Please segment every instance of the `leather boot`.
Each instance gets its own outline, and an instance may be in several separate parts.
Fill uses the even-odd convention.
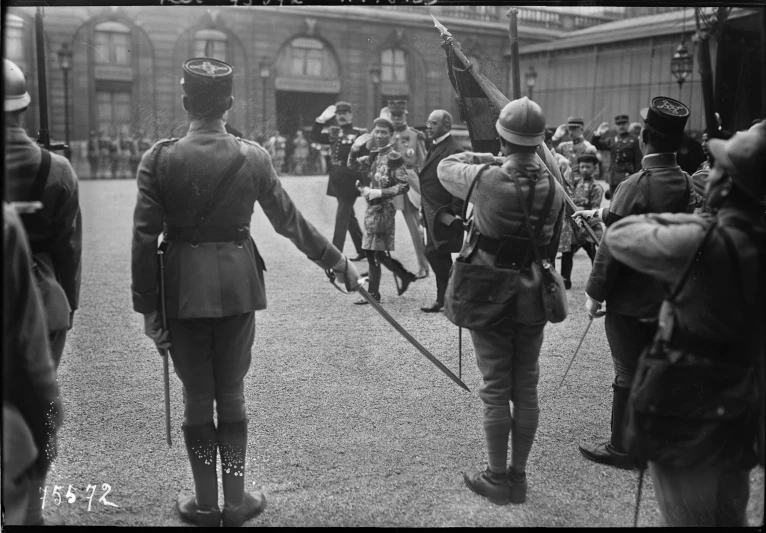
[[[510,489],[510,502],[516,504],[520,504],[525,502],[528,485],[527,484],[526,473],[520,474],[516,474],[512,472],[509,465],[507,469],[508,482]]]
[[[219,449],[222,466],[222,476],[224,496],[224,506],[222,517],[224,527],[237,527],[261,513],[266,505],[266,500],[262,493],[258,492],[252,494],[244,492],[245,483],[244,476],[247,441],[247,419],[239,422],[218,422],[218,435]]]
[[[630,392],[630,388],[618,387],[613,384],[613,399],[611,429],[611,438],[609,442],[594,445],[586,444],[579,446],[580,453],[588,459],[595,462],[612,466],[622,469],[631,470],[634,466],[634,462],[631,456],[625,452],[623,445],[623,426],[625,410]]]
[[[183,521],[197,525],[219,527],[221,522],[221,513],[218,503],[217,480],[217,437],[215,424],[211,421],[203,425],[183,426],[184,438],[195,484],[195,496],[185,497],[179,496],[177,503],[177,512]]]
[[[508,505],[511,501],[511,490],[508,481],[507,471],[499,474],[493,472],[488,468],[483,471],[477,471],[470,474],[464,473],[464,479],[465,483],[473,492],[487,498],[490,502],[499,505]]]

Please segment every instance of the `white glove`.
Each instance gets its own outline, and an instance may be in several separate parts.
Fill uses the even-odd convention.
[[[602,306],[602,303],[591,299],[586,293],[586,300],[585,307],[590,317],[594,319],[603,317],[607,311],[601,310]]]
[[[371,200],[378,199],[382,197],[382,191],[379,189],[368,189],[366,199]]]
[[[336,111],[336,107],[337,106],[333,105],[328,106],[316,120],[317,122],[322,123],[326,122],[335,116]]]
[[[370,133],[365,133],[356,138],[352,145],[351,150],[355,151],[359,151],[367,142],[372,137]]]
[[[337,280],[344,285],[347,291],[351,292],[355,292],[361,285],[358,272],[353,263],[349,262],[345,255],[338,264],[333,268]]]
[[[582,210],[576,211],[570,216],[573,218],[582,218],[586,220],[589,224],[593,222],[603,222],[601,219],[601,209],[595,209],[591,210]]]
[[[597,129],[595,132],[595,135],[600,136],[601,136],[609,130],[609,125],[607,122],[603,122]]]
[[[561,124],[563,125],[558,126],[552,138],[553,141],[557,141],[563,137],[566,133],[567,132],[567,128],[566,124]]]
[[[145,329],[145,333],[156,345],[161,356],[163,351],[171,347],[171,343],[169,341],[169,332],[163,329],[160,314],[156,311],[144,314]]]

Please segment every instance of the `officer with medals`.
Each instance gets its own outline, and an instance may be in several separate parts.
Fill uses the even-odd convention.
[[[632,134],[629,130],[630,121],[628,115],[623,114],[615,116],[615,125],[618,133],[613,137],[603,138],[604,134],[608,132],[609,126],[607,122],[601,124],[592,137],[593,145],[599,150],[606,150],[610,152],[611,162],[608,181],[610,187],[606,197],[610,199],[612,193],[620,182],[633,173],[640,169],[642,156],[640,149],[638,137]]]
[[[464,481],[471,490],[497,504],[524,503],[527,490],[526,465],[539,422],[537,386],[539,377],[539,357],[547,318],[543,306],[541,286],[542,276],[525,224],[523,205],[527,205],[539,253],[544,259],[553,256],[557,247],[564,210],[563,192],[556,185],[553,176],[535,152],[545,138],[545,118],[539,106],[525,97],[511,102],[501,110],[496,126],[500,139],[502,157],[479,153],[466,152],[447,156],[438,166],[438,178],[450,193],[474,204],[473,225],[459,260],[470,264],[478,271],[492,273],[500,284],[506,285],[505,279],[517,280],[509,291],[514,293],[510,310],[505,310],[500,325],[486,329],[471,329],[478,367],[484,379],[479,394],[484,405],[483,422],[488,454],[487,470],[464,474]],[[511,463],[507,468],[509,433],[511,441]],[[520,185],[522,197],[518,196],[516,184]],[[494,292],[500,298],[509,296]],[[513,415],[509,403],[513,403]]]
[[[566,125],[560,125],[556,130],[551,140],[553,145],[557,151],[569,160],[572,171],[572,183],[569,184],[573,190],[577,183],[580,179],[579,166],[577,162],[577,157],[585,153],[597,154],[597,150],[595,146],[585,139],[583,135],[584,121],[583,117],[574,116],[569,117]],[[566,141],[562,141],[567,132],[570,140]]]
[[[419,271],[416,277],[421,280],[429,275],[429,265],[426,256],[422,230],[419,221],[419,212],[421,205],[420,185],[418,175],[426,160],[425,134],[407,125],[408,112],[406,100],[388,100],[388,109],[390,119],[394,126],[394,133],[392,139],[393,149],[402,154],[409,179],[410,188],[406,194],[394,197],[394,204],[397,210],[401,211],[407,225],[413,244],[417,258]]]
[[[161,349],[168,348],[184,390],[184,437],[195,485],[195,496],[178,498],[177,511],[184,521],[203,526],[238,526],[260,513],[266,504],[262,493],[245,493],[245,461],[248,436],[243,380],[250,366],[255,327],[254,311],[267,307],[263,274],[265,267],[249,231],[255,201],[259,203],[277,232],[290,239],[297,248],[323,269],[334,269],[349,291],[359,286],[356,268],[300,214],[281,185],[268,153],[259,144],[227,134],[222,117],[232,104],[233,67],[211,58],[194,58],[183,63],[183,106],[189,117],[189,131],[183,138],[158,141],[142,158],[137,177],[138,196],[134,214],[132,253],[132,289],[134,310],[144,315],[146,333]],[[164,330],[159,310],[157,240],[161,233],[167,244],[165,251],[165,304],[168,330]],[[224,505],[222,513],[218,505],[216,452],[220,452]],[[217,428],[213,421],[214,402],[217,413]]]
[[[643,442],[653,442],[654,453],[646,457],[661,513],[667,526],[746,526],[751,468],[764,461],[764,291],[766,287],[766,231],[762,201],[766,192],[766,120],[737,135],[728,140],[712,139],[708,144],[715,161],[706,185],[709,206],[718,212],[716,217],[681,214],[657,214],[629,216],[611,226],[605,240],[614,257],[625,265],[673,288],[671,297],[664,302],[660,314],[660,329],[650,352],[642,356],[657,362],[676,355],[682,371],[649,390],[656,403],[658,417],[665,416],[669,423],[650,426],[641,422],[632,429]],[[689,390],[688,374],[694,376],[691,384],[699,394],[678,394],[679,389]],[[729,387],[733,375],[738,386]],[[708,372],[694,362],[711,367]]]
[[[652,340],[657,326],[657,316],[664,294],[664,287],[662,283],[619,262],[610,252],[608,246],[601,245],[598,249],[593,268],[586,286],[586,309],[591,317],[598,318],[605,315],[605,326],[616,375],[613,385],[613,394],[610,441],[598,444],[584,444],[579,447],[582,454],[589,460],[630,470],[634,463],[623,446],[622,427],[626,404],[640,353]],[[682,141],[689,110],[683,103],[668,97],[660,96],[652,99],[650,107],[640,110],[644,123],[640,136],[641,150],[644,155],[641,170],[625,179],[614,192],[610,207],[597,210],[577,211],[572,216],[582,216],[587,219],[595,218],[604,222],[607,228],[620,219],[630,215],[653,213],[692,213],[694,206],[692,178],[680,169],[676,160],[676,152]],[[606,312],[600,309],[606,302]]]
[[[350,102],[341,101],[328,107],[316,120],[312,128],[312,139],[317,143],[330,145],[329,176],[326,194],[337,198],[338,202],[336,213],[334,233],[332,241],[336,248],[343,251],[347,231],[349,233],[356,251],[356,256],[351,260],[360,261],[366,257],[362,247],[362,231],[354,212],[354,204],[360,193],[356,185],[357,180],[366,185],[368,180],[362,173],[349,169],[347,165],[348,157],[352,145],[359,136],[367,132],[366,129],[353,127],[353,115]]]
[[[6,133],[5,160],[7,199],[11,201],[40,202],[44,205],[39,211],[20,215],[27,233],[33,257],[33,272],[42,296],[52,357],[57,369],[61,360],[68,330],[72,328],[74,312],[78,309],[81,279],[82,229],[78,180],[74,170],[66,158],[42,148],[28,137],[22,126],[24,114],[30,102],[24,75],[17,65],[4,59],[5,103],[5,125]]]

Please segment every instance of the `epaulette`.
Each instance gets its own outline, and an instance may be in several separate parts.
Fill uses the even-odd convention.
[[[414,128],[410,128],[413,130],[417,132],[417,139],[419,140],[423,140],[423,142],[426,138],[425,134],[421,131]]]
[[[256,146],[260,148],[262,148],[264,147],[255,141],[243,138],[241,138],[237,137],[238,140],[254,146]]]

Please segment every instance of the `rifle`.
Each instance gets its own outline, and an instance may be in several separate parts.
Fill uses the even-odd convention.
[[[43,17],[42,7],[37,7],[35,18],[35,29],[37,61],[38,94],[40,113],[40,127],[38,133],[37,143],[50,151],[54,150],[57,151],[62,150],[69,153],[69,146],[63,143],[57,143],[51,146],[48,122],[47,91],[45,60],[44,38],[42,17]]]

